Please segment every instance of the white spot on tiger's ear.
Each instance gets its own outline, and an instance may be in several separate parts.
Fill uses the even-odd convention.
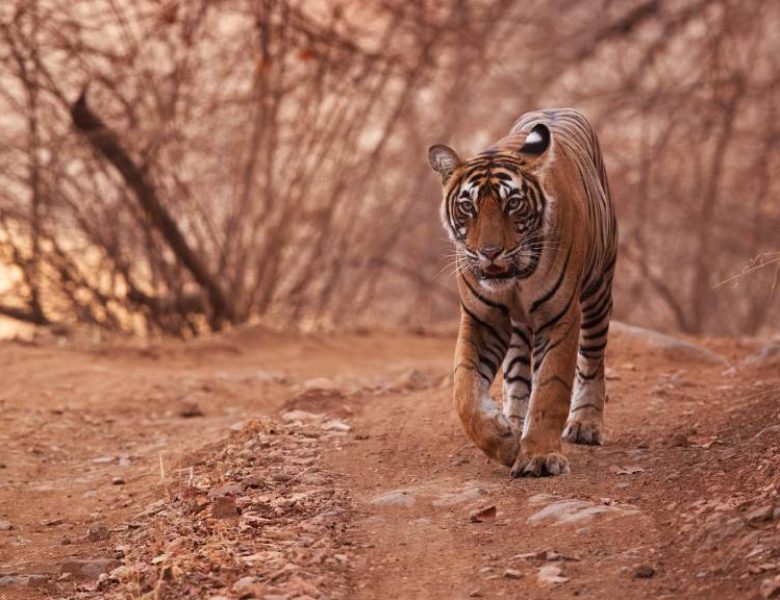
[[[552,133],[548,127],[542,123],[537,123],[527,135],[523,144],[517,151],[522,155],[524,166],[527,170],[539,174],[544,172],[551,166],[553,155]]]
[[[532,131],[527,137],[525,141],[525,144],[535,144],[543,141],[542,136],[536,131]]]
[[[518,151],[522,154],[537,157],[543,155],[550,145],[551,139],[551,133],[548,127],[541,123],[537,123],[527,136],[522,146]]]

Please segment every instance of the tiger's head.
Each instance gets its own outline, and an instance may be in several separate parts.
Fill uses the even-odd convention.
[[[432,168],[440,174],[444,190],[441,217],[444,227],[455,246],[458,269],[468,269],[478,280],[481,286],[491,291],[498,291],[510,285],[514,280],[529,277],[536,269],[544,246],[543,225],[547,203],[540,184],[540,177],[549,158],[551,142],[551,132],[544,124],[537,124],[521,142],[500,144],[467,161],[462,161],[454,150],[444,145],[434,145],[429,150],[429,161]]]

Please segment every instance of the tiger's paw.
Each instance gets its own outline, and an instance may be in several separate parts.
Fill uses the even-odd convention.
[[[602,445],[604,442],[603,423],[599,420],[588,420],[569,417],[562,435],[563,439],[571,443],[591,445]]]
[[[509,467],[513,464],[520,449],[520,433],[513,429],[508,419],[498,412],[491,415],[485,415],[477,422],[478,426],[472,429],[470,435],[478,447],[490,457]]]
[[[533,476],[533,477],[562,475],[570,472],[569,460],[561,453],[552,451],[552,452],[541,453],[521,452],[516,459],[509,474],[513,477],[520,477]]]
[[[492,447],[487,452],[488,454],[506,466],[512,465],[519,450],[520,446],[520,433],[514,430],[507,420],[503,416],[500,420],[500,425],[496,427],[496,431],[492,437],[490,446]]]

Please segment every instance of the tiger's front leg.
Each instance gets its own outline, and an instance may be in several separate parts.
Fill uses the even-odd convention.
[[[512,476],[528,476],[557,475],[569,472],[569,462],[562,452],[561,436],[568,414],[577,355],[580,312],[578,303],[572,302],[566,312],[549,323],[542,325],[535,333],[533,345],[533,388],[520,449],[511,471]]]
[[[522,432],[528,408],[531,389],[531,342],[533,334],[527,325],[513,320],[511,340],[503,365],[503,412],[516,431]]]
[[[509,422],[489,395],[489,389],[508,347],[510,335],[509,317],[501,314],[476,314],[463,306],[455,357],[454,386],[453,402],[462,425],[469,438],[488,456],[508,466],[514,463],[520,444],[520,434],[513,430]]]

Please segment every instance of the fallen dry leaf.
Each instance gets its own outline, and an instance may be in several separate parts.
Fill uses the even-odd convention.
[[[490,505],[485,507],[479,508],[474,510],[469,513],[469,518],[471,522],[478,523],[490,520],[495,520],[497,513],[497,509],[495,505]]]
[[[717,440],[717,436],[689,436],[688,441],[689,446],[696,447],[700,447],[704,449],[709,449]]]

